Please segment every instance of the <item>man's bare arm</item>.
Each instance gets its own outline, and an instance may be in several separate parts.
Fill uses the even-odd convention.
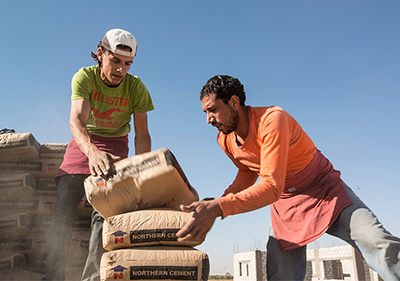
[[[70,129],[74,139],[77,144],[83,153],[88,157],[89,161],[89,165],[90,171],[92,175],[107,175],[110,168],[110,160],[117,160],[121,158],[115,155],[99,150],[93,142],[87,129],[86,125],[86,121],[89,117],[90,109],[90,103],[88,99],[79,99],[77,100],[72,100],[71,104],[70,121]]]
[[[151,150],[151,138],[148,129],[147,113],[145,112],[137,112],[135,113],[134,114],[134,123],[135,137],[134,141],[135,147],[135,154],[137,155],[143,153],[150,152]]]

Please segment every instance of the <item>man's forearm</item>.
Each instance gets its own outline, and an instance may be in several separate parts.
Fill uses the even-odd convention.
[[[135,146],[135,153],[136,155],[148,152],[152,151],[151,150],[151,139],[150,134],[145,134],[138,136],[136,135],[134,140]]]
[[[70,130],[76,143],[84,154],[89,157],[92,152],[96,152],[98,149],[94,144],[88,131],[86,125],[86,120],[88,119],[90,110],[90,104],[89,100],[85,99],[79,99],[71,101],[71,110],[69,123],[70,125]]]
[[[87,156],[92,152],[97,149],[97,148],[92,141],[92,140],[88,131],[85,126],[84,126],[80,123],[74,122],[70,124],[70,129],[74,139],[81,151]]]

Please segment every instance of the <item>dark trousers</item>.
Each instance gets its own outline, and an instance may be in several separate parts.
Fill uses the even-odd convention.
[[[83,174],[65,175],[59,178],[57,193],[57,199],[52,213],[51,224],[49,232],[49,237],[47,249],[46,268],[45,272],[46,276],[46,280],[61,281],[65,280],[65,273],[70,262],[69,254],[69,248],[71,244],[72,225],[77,213],[77,208],[84,195],[84,179],[89,175]],[[95,209],[92,214],[91,233],[89,244],[89,252],[83,272],[82,280],[100,280],[99,275],[99,271],[101,255],[105,251],[102,247],[102,231],[103,219]]]

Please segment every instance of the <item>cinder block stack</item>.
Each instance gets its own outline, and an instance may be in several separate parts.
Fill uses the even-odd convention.
[[[209,273],[209,260],[207,254],[194,248],[204,241],[198,241],[194,243],[178,243],[176,234],[188,221],[192,217],[192,213],[185,213],[179,210],[180,204],[189,204],[199,199],[197,193],[190,185],[177,161],[174,155],[166,148],[125,159],[115,163],[115,169],[108,179],[90,176],[85,181],[85,189],[88,200],[99,212],[105,219],[103,226],[103,247],[109,251],[103,254],[101,263],[100,274],[102,281],[119,280],[207,280]]]
[[[51,213],[56,200],[57,192],[54,177],[62,161],[67,145],[62,143],[46,143],[40,144],[31,133],[9,133],[0,134],[0,271],[0,280],[40,280],[43,276],[47,251],[48,232],[50,225]],[[90,232],[90,215],[92,208],[88,202],[83,197],[73,229],[74,233],[71,238],[71,246],[74,253],[79,253],[80,260],[74,256],[70,262],[70,266],[79,268],[83,267],[88,248],[88,243]]]

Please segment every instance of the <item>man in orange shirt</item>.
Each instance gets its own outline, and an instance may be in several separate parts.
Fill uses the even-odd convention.
[[[306,245],[327,233],[342,239],[357,249],[363,256],[369,266],[373,269],[385,280],[400,280],[400,239],[391,235],[381,224],[371,211],[340,178],[340,172],[334,169],[331,163],[317,148],[295,119],[278,106],[262,107],[245,106],[246,97],[243,86],[238,79],[223,74],[211,78],[203,87],[200,96],[204,112],[207,114],[207,122],[218,129],[218,143],[227,155],[238,168],[237,176],[221,197],[195,202],[188,206],[180,206],[183,211],[194,213],[192,218],[177,234],[179,241],[203,240],[217,218],[252,211],[271,204],[271,219],[272,225],[267,246],[267,272],[268,280],[304,280],[306,271]]]

